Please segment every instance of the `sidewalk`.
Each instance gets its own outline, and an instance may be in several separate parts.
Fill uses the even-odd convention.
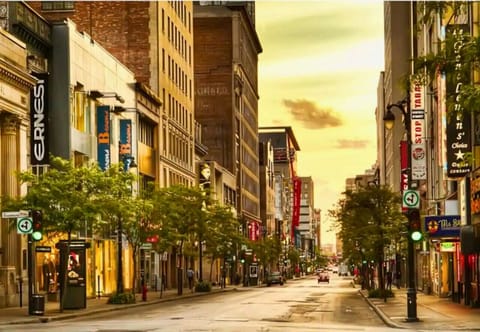
[[[211,292],[193,292],[187,288],[183,288],[183,295],[177,295],[177,289],[171,289],[165,290],[161,293],[159,292],[149,291],[147,295],[147,301],[142,301],[142,294],[136,294],[136,304],[107,304],[108,299],[107,297],[87,299],[86,309],[65,310],[60,312],[58,302],[46,302],[44,315],[38,316],[28,314],[28,304],[25,304],[21,307],[0,308],[0,325],[23,324],[35,323],[69,319],[82,316],[86,316],[116,310],[125,310],[137,306],[141,306],[163,302],[176,300],[180,298],[188,298],[201,296],[235,290],[243,286],[230,285],[225,288],[213,286]]]
[[[432,295],[426,295],[421,292],[417,292],[417,314],[418,322],[407,322],[407,302],[406,289],[392,289],[395,295],[393,298],[388,298],[386,303],[384,299],[374,298],[368,298],[368,291],[364,290],[359,290],[360,294],[364,297],[374,310],[388,326],[396,328],[427,331],[439,330],[448,331],[455,331],[459,330],[466,331],[480,331],[480,308],[475,308],[454,302],[449,298],[442,298]],[[357,289],[360,286],[355,285]]]

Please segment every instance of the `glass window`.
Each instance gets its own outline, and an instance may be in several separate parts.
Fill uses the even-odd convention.
[[[42,10],[47,11],[67,11],[74,10],[74,1],[42,1],[42,5],[41,6]]]

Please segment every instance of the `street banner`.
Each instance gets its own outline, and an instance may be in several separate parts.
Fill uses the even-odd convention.
[[[122,158],[125,156],[132,156],[132,121],[129,119],[120,119],[120,130],[119,153],[120,159],[124,164],[124,170],[128,170],[130,162],[127,158]]]
[[[110,167],[111,154],[110,149],[110,107],[102,105],[97,107],[97,158],[100,168],[105,171]]]
[[[411,139],[411,180],[427,180],[427,175],[426,137],[425,118],[425,105],[424,101],[425,95],[425,87],[419,83],[415,82],[412,85],[410,93],[410,103]]]

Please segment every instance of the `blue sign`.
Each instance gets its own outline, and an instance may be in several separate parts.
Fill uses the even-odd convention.
[[[97,158],[100,168],[104,171],[110,167],[110,106],[98,106],[97,109]]]
[[[131,161],[132,151],[132,121],[129,119],[120,119],[120,134],[119,149],[119,153],[121,161],[123,161],[124,165],[124,171],[128,170]]]
[[[425,216],[425,229],[430,237],[459,237],[460,233],[461,217],[457,215],[448,215],[444,216]]]

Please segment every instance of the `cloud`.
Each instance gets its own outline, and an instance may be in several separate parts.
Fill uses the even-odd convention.
[[[332,112],[330,109],[320,109],[311,101],[303,99],[295,100],[284,99],[283,103],[288,109],[289,113],[293,116],[295,120],[300,122],[308,129],[320,129],[330,127],[340,127],[343,123],[340,117]]]
[[[341,139],[337,141],[337,148],[340,149],[359,149],[368,147],[369,143],[368,145],[369,141],[367,140],[353,140]]]

